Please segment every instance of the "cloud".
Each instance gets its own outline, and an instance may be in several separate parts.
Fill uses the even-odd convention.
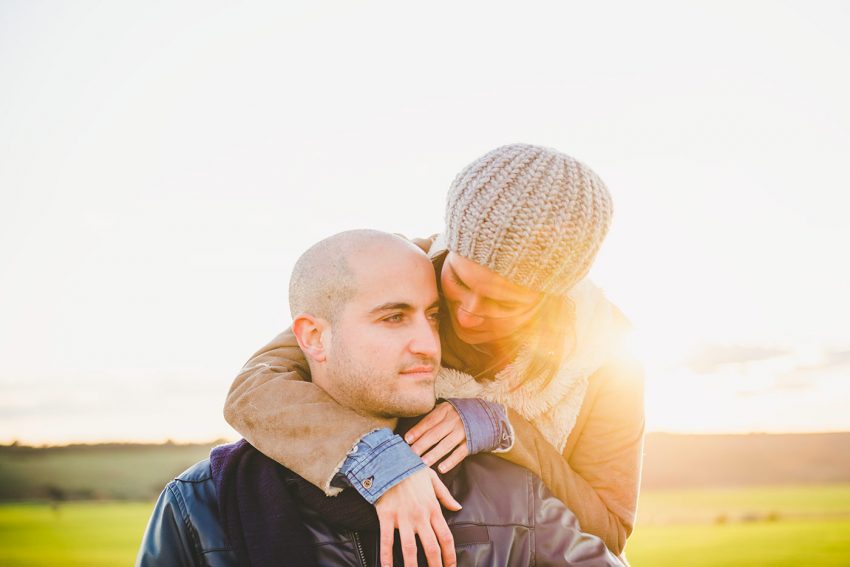
[[[801,391],[817,389],[824,380],[832,380],[837,373],[842,373],[845,368],[850,369],[850,349],[823,349],[813,358],[811,353],[802,353],[793,348],[763,347],[756,347],[744,345],[731,345],[727,346],[707,345],[697,350],[684,360],[684,367],[698,375],[709,375],[728,370],[751,386],[758,377],[762,378],[761,387],[739,391],[737,395],[748,395],[754,392],[783,391]],[[746,368],[735,368],[731,365],[749,364]]]
[[[831,350],[826,353],[825,357],[824,366],[830,367],[839,366],[850,364],[850,350],[840,350],[842,351]]]
[[[831,372],[846,367],[850,367],[850,350],[829,350],[824,352],[822,359],[816,363],[804,364],[798,365],[778,378],[776,384],[778,388],[787,389],[792,389],[808,387],[812,386],[816,381]]]
[[[802,373],[796,369],[776,378],[774,389],[783,391],[794,390],[811,390],[815,388],[817,380],[815,376],[810,374]]]
[[[756,347],[740,345],[724,346],[710,345],[702,347],[685,359],[685,366],[694,372],[700,374],[709,374],[714,372],[724,365],[762,361],[787,355],[791,353],[791,349],[785,348],[776,348]]]

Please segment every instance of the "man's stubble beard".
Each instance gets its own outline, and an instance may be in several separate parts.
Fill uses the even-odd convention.
[[[427,395],[423,392],[424,386],[401,389],[405,378],[398,376],[404,367],[381,371],[370,367],[363,361],[358,361],[346,347],[344,339],[340,341],[328,362],[328,376],[334,390],[331,394],[336,401],[361,413],[385,418],[418,416],[429,412],[435,406],[435,380],[431,381]],[[416,363],[440,365],[431,360],[425,359]]]

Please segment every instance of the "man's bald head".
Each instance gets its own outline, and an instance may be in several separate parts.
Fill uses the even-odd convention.
[[[296,263],[290,284],[290,307],[293,318],[292,330],[309,364],[313,383],[325,391],[342,406],[356,409],[359,413],[383,418],[420,415],[432,410],[435,400],[434,383],[440,364],[439,317],[439,300],[434,269],[424,252],[403,238],[372,230],[357,230],[337,234],[320,242],[308,250]]]
[[[309,248],[296,262],[290,279],[289,292],[290,313],[293,319],[300,314],[308,313],[333,323],[345,307],[346,303],[353,298],[357,291],[357,280],[354,266],[358,256],[368,257],[369,253],[378,254],[387,253],[388,250],[412,252],[425,255],[420,249],[410,242],[398,236],[375,230],[361,229],[342,232],[324,239]]]

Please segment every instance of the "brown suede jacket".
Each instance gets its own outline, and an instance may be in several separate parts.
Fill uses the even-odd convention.
[[[620,555],[634,526],[641,471],[644,431],[643,370],[636,361],[624,355],[610,360],[591,376],[581,409],[562,454],[547,442],[536,428],[510,408],[508,414],[515,436],[514,447],[498,456],[527,468],[541,478],[547,487],[575,513],[583,530],[601,537],[615,554]],[[308,365],[291,330],[286,330],[251,357],[235,380],[228,395],[224,410],[225,419],[253,445],[265,454],[332,495],[338,491],[329,484],[351,448],[366,434],[381,427],[396,428],[395,420],[368,417],[341,406],[310,380]]]

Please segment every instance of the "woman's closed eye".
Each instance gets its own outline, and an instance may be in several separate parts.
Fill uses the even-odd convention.
[[[450,271],[450,277],[453,283],[464,289],[469,289],[469,288],[464,282],[460,280],[454,271]]]

